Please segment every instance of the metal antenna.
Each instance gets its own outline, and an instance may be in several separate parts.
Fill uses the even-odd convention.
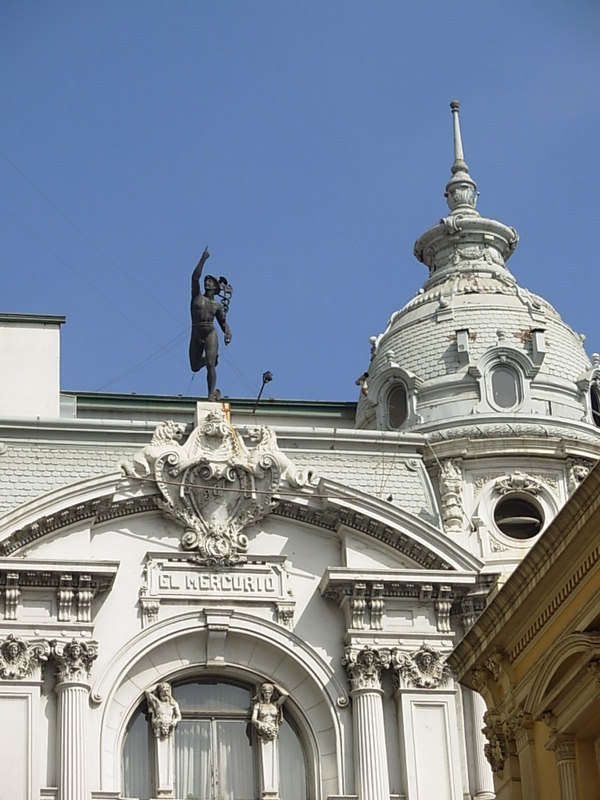
[[[273,380],[273,374],[269,371],[265,371],[262,376],[262,384],[258,395],[255,402],[252,413],[255,413],[259,402],[261,398],[265,385]]]

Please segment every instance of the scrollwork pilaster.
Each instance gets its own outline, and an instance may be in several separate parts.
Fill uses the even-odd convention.
[[[391,663],[393,671],[392,680],[397,691],[410,688],[439,689],[446,688],[452,682],[452,672],[442,656],[436,649],[424,643],[419,650],[411,654],[407,654],[397,649],[393,650],[391,656]]]

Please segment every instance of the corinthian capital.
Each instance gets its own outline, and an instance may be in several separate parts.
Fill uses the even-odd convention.
[[[74,639],[69,642],[62,643],[55,640],[51,642],[51,650],[56,669],[57,678],[59,682],[84,681],[89,677],[92,663],[97,657],[97,644]]]
[[[374,649],[366,646],[360,650],[350,647],[346,648],[342,663],[346,668],[352,690],[363,689],[381,689],[381,672],[389,667],[390,661],[390,651]]]

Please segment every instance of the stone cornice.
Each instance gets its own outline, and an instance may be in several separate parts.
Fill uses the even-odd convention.
[[[62,577],[68,574],[73,577],[73,588],[77,589],[82,577],[90,578],[90,583],[85,586],[97,591],[107,591],[112,585],[119,566],[119,562],[113,561],[55,560],[28,558],[24,560],[17,560],[13,558],[0,558],[0,588],[6,587],[7,574],[13,574],[18,576],[18,588],[25,588],[35,587],[42,588],[56,588],[60,586]]]
[[[600,456],[600,431],[591,424],[552,417],[544,417],[540,415],[530,416],[515,413],[504,415],[500,420],[497,415],[478,415],[474,418],[454,419],[451,424],[447,420],[420,426],[419,430],[434,447],[438,447],[440,443],[463,440],[467,449],[475,451],[477,447],[477,440],[485,440],[485,453],[489,452],[490,440],[499,440],[502,444],[504,454],[511,451],[511,440],[515,442],[516,452],[523,452],[523,447],[526,443],[528,454],[537,450],[541,454],[556,453],[558,444],[563,450],[569,448],[578,453],[583,449],[587,453],[592,453]]]
[[[437,597],[441,587],[450,586],[455,596],[463,596],[478,585],[479,579],[476,573],[441,570],[437,571],[433,570],[422,571],[416,570],[358,569],[339,567],[331,567],[326,569],[319,585],[319,590],[324,597],[336,598],[352,593],[352,587],[357,584],[382,586],[381,593],[383,597],[397,597],[418,598],[423,596],[424,586],[429,600]]]
[[[111,498],[97,498],[63,508],[54,513],[40,516],[33,521],[21,527],[14,529],[0,544],[0,556],[8,556],[31,544],[35,541],[52,532],[81,521],[89,519],[99,522],[108,520],[151,511],[156,513],[157,509],[154,496],[141,496],[113,502]]]
[[[4,420],[0,422],[0,442],[28,442],[77,445],[82,446],[88,444],[109,448],[118,446],[136,448],[147,443],[156,429],[164,420],[94,419],[57,418],[36,420]],[[397,432],[364,430],[349,428],[288,426],[272,425],[281,447],[312,451],[356,452],[364,454],[371,451],[378,453],[390,451],[396,456],[415,457],[425,445],[425,439],[421,433],[404,433],[400,436]],[[233,408],[232,418],[243,434],[245,425],[256,424],[257,420],[251,417],[238,419]],[[192,426],[193,410],[189,417],[190,431]]]

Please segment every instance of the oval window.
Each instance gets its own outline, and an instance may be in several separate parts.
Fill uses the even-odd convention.
[[[600,394],[596,386],[592,386],[590,390],[590,399],[592,419],[593,423],[600,428]]]
[[[390,392],[387,399],[388,411],[388,420],[391,428],[399,428],[406,420],[408,416],[408,401],[406,389],[403,385],[396,385]]]
[[[518,376],[514,370],[509,367],[503,366],[498,366],[493,371],[491,377],[492,394],[494,403],[501,408],[508,409],[517,405],[520,400],[519,381]]]
[[[512,538],[524,540],[534,537],[541,531],[543,524],[543,514],[539,506],[528,499],[518,495],[507,495],[496,503],[494,511],[494,521],[501,532]]]

